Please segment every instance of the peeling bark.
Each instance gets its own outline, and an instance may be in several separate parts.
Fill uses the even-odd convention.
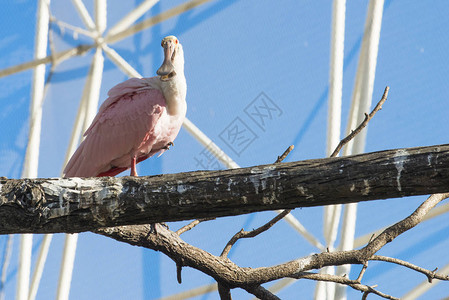
[[[41,179],[27,179],[17,180],[4,178],[0,180],[0,233],[37,233],[76,232],[92,230],[102,227],[141,224],[199,218],[235,215],[258,211],[336,204],[445,192],[449,192],[449,145],[390,150],[338,158],[330,158],[260,166],[222,171],[202,171],[146,177]]]

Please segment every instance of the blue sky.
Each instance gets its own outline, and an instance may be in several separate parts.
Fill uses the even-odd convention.
[[[270,163],[292,143],[296,147],[286,161],[325,157],[330,37],[332,1],[293,1],[217,0],[171,19],[111,46],[145,77],[153,76],[162,59],[160,40],[167,35],[177,35],[184,47],[188,88],[188,117],[240,165],[247,166]],[[386,85],[391,87],[388,101],[369,125],[366,151],[447,143],[449,127],[448,122],[449,63],[447,52],[449,40],[447,13],[449,9],[446,1],[422,1],[386,0],[385,4],[373,97],[373,103],[380,98]],[[155,252],[126,245],[89,233],[80,234],[71,294],[72,299],[122,299],[126,297],[138,299],[153,299],[212,282],[210,278],[194,270],[183,270],[184,280],[182,285],[176,284],[175,263]],[[92,50],[84,56],[70,59],[57,66],[50,82],[44,105],[44,115],[41,140],[39,177],[55,177],[60,173],[86,74],[92,58]],[[27,141],[30,95],[31,71],[26,71],[0,79],[0,164],[1,176],[19,178]],[[31,60],[33,56],[36,6],[35,1],[7,1],[0,13],[0,69]],[[282,221],[272,230],[254,240],[240,242],[230,257],[238,263],[252,267],[283,262],[316,251]],[[416,228],[382,250],[382,254],[404,258],[429,269],[447,264],[445,250],[449,243],[446,238],[447,224],[441,216]],[[343,91],[343,130],[346,123],[363,32],[367,6],[366,1],[348,1],[346,11],[345,55]],[[204,169],[197,161],[205,159],[203,147],[182,129],[174,147],[159,158],[150,159],[140,164],[138,174],[147,175]],[[243,226],[247,229],[261,224],[274,214],[268,212],[232,218],[224,218],[204,224],[184,235],[186,240],[215,254],[219,253],[229,237]],[[360,235],[394,222],[410,213],[425,197],[414,197],[387,201],[376,201],[359,205],[356,234]],[[371,264],[365,277],[369,284],[379,284],[379,290],[400,296],[425,278],[397,267]],[[37,299],[54,298],[64,236],[56,234]],[[245,111],[262,94],[278,107],[277,113],[261,127]],[[253,133],[251,143],[234,151],[222,133],[234,122],[242,122]],[[296,209],[293,214],[322,241],[322,208]],[[53,0],[52,14],[62,21],[78,26],[83,25],[69,0]],[[108,89],[127,78],[106,58],[100,100],[105,100]],[[53,27],[57,51],[91,41],[84,37],[74,38],[71,31]],[[108,1],[108,26],[113,25],[139,1]],[[293,299],[300,293],[312,298],[314,286],[311,282],[299,281],[278,294],[283,299]],[[185,1],[162,1],[142,18],[148,18]],[[17,259],[14,255],[9,272],[6,295],[14,294]],[[441,284],[424,295],[429,299],[447,296],[447,285]],[[217,299],[216,293],[197,299]],[[0,254],[7,239],[0,237]],[[92,13],[92,1],[85,1],[88,10]],[[235,297],[239,299],[246,294],[235,290]],[[349,291],[349,298],[359,296],[358,292]],[[216,164],[210,162],[205,168],[215,168]],[[17,237],[13,248],[18,249]]]

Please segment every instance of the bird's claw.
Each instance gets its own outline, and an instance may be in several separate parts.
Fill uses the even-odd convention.
[[[162,149],[169,150],[171,146],[174,146],[174,143],[172,142],[170,142]]]

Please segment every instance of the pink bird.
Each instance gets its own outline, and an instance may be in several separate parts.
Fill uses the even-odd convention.
[[[65,177],[114,176],[131,167],[130,176],[137,176],[136,164],[158,153],[162,154],[171,146],[181,127],[186,113],[186,80],[184,74],[184,58],[183,49],[176,36],[167,36],[162,40],[161,44],[164,49],[164,60],[157,72],[158,76],[147,78],[132,78],[111,88],[108,93],[108,97],[101,106],[91,125],[84,134],[85,138],[71,158],[64,171]]]

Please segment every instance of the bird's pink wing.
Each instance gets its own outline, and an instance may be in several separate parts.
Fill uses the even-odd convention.
[[[118,84],[111,88],[108,92],[108,98],[104,101],[100,107],[98,112],[91,124],[84,134],[85,137],[89,133],[91,129],[96,123],[105,110],[112,105],[117,101],[124,95],[132,93],[148,88],[148,79],[142,78],[143,79],[137,78],[131,78]]]
[[[86,137],[69,162],[65,170],[66,177],[72,177],[76,176],[83,177],[96,176],[100,173],[105,172],[114,167],[129,167],[131,158],[130,154],[135,150],[144,142],[150,138],[156,124],[165,109],[165,101],[161,92],[155,89],[145,89],[135,92],[131,87],[132,82],[128,82],[128,84],[114,87],[110,92],[110,97],[105,102],[109,101],[106,106],[103,104],[93,123],[86,133]],[[122,94],[126,89],[127,93]],[[117,98],[111,100],[112,97]]]

